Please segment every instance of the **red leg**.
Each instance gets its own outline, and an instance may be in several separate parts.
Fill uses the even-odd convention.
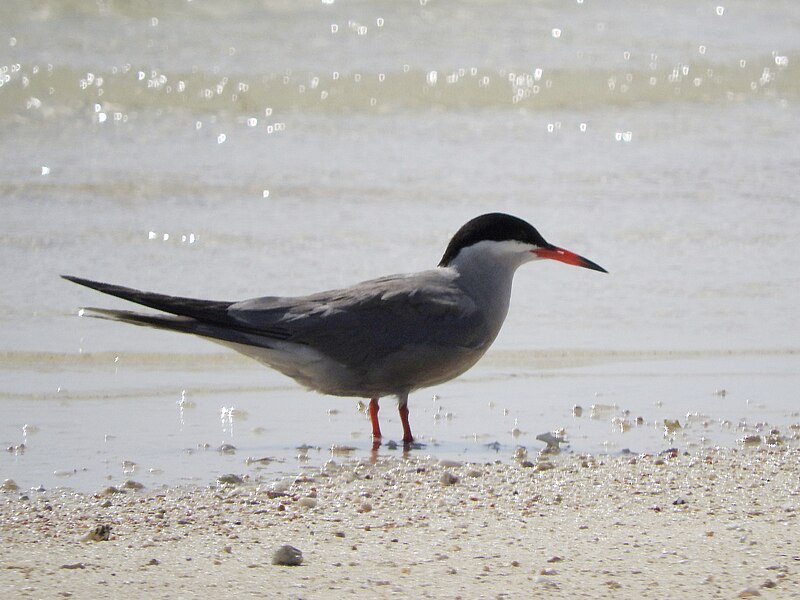
[[[371,420],[372,428],[372,437],[374,441],[379,441],[382,436],[379,423],[378,417],[379,407],[377,398],[371,398],[369,406],[369,415]]]
[[[411,431],[408,417],[409,411],[407,404],[399,406],[399,413],[403,429],[403,443],[410,443],[414,441]]]

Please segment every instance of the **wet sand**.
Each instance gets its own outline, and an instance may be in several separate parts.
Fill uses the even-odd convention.
[[[54,489],[41,492],[10,489],[0,494],[0,592],[8,597],[94,597],[111,594],[132,597],[269,597],[302,598],[363,597],[503,598],[508,597],[584,598],[747,597],[785,598],[800,597],[800,454],[793,429],[778,445],[607,457],[565,454],[494,463],[468,464],[413,457],[350,461],[344,457],[304,476],[271,482],[145,489],[105,489],[89,495]],[[292,567],[271,564],[275,549],[287,543],[302,551],[303,565]],[[100,526],[97,537],[109,532],[109,540],[89,541],[85,536]]]

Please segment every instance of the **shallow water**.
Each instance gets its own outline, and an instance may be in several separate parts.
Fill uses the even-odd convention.
[[[312,459],[325,460],[331,444],[351,444],[368,454],[367,425],[351,400],[310,395],[274,373],[231,357],[202,340],[73,317],[79,305],[125,306],[57,278],[66,273],[176,294],[223,299],[312,292],[389,273],[423,269],[437,263],[449,236],[468,218],[494,209],[514,213],[534,223],[546,238],[606,266],[610,275],[539,263],[519,270],[507,324],[485,362],[457,381],[418,393],[412,400],[412,424],[427,444],[421,451],[482,461],[495,456],[484,444],[499,440],[504,460],[518,443],[533,448],[536,434],[565,426],[574,451],[654,451],[704,438],[664,439],[662,421],[697,413],[711,417],[709,443],[735,444],[744,432],[718,423],[768,422],[784,429],[796,421],[800,290],[800,221],[796,191],[800,167],[797,5],[787,2],[690,3],[506,2],[256,2],[141,4],[50,2],[10,2],[0,5],[0,192],[4,206],[0,243],[0,405],[0,440],[5,448],[26,442],[25,454],[2,453],[0,475],[23,482],[97,487],[105,477],[119,478],[122,459],[143,465],[132,477],[167,483],[243,469],[243,457],[267,454],[280,460],[267,469],[295,471],[298,444],[322,448]],[[621,433],[623,413],[588,419],[591,404],[614,404],[651,424]],[[221,409],[233,406],[248,413],[233,419],[234,432],[224,430]],[[399,429],[393,409],[383,408],[386,431]],[[177,403],[184,389],[195,406],[180,416]],[[225,440],[240,448],[232,457],[212,451]],[[57,477],[52,473],[85,468],[85,474]],[[587,409],[581,419],[571,418],[574,403]],[[163,474],[142,475],[145,464],[163,469]],[[514,418],[524,434],[513,439]],[[25,423],[40,430],[23,436]]]
[[[207,484],[220,475],[233,473],[267,481],[349,458],[370,459],[403,454],[400,425],[393,399],[384,399],[381,414],[384,443],[377,451],[371,445],[368,419],[356,400],[326,397],[301,390],[289,380],[232,355],[171,355],[101,354],[67,358],[60,355],[17,355],[14,368],[2,371],[4,412],[3,442],[18,449],[4,454],[4,474],[26,487],[62,485],[89,491],[130,479],[152,486],[181,483]],[[551,431],[564,438],[563,451],[595,454],[652,453],[671,448],[699,452],[703,447],[741,445],[747,436],[760,436],[760,445],[799,443],[800,421],[795,395],[800,383],[800,356],[797,352],[685,353],[566,352],[500,351],[459,379],[436,389],[436,395],[423,391],[411,396],[411,423],[420,445],[405,452],[448,460],[479,462],[512,459],[522,446],[531,461],[545,445],[536,436]],[[665,422],[677,420],[681,428],[667,431]]]

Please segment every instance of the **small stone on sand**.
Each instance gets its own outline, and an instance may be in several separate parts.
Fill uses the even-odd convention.
[[[302,497],[298,502],[299,505],[306,508],[313,508],[317,506],[318,499],[311,497]]]
[[[110,540],[111,526],[106,524],[102,524],[95,527],[82,539],[85,541],[93,541],[95,542],[106,541]]]
[[[442,473],[440,479],[440,483],[446,486],[453,485],[459,482],[459,478],[455,475],[448,471]]]
[[[137,490],[142,490],[145,486],[139,482],[132,480],[126,480],[121,486],[126,489]]]
[[[545,443],[546,447],[542,451],[542,453],[556,454],[560,452],[560,443],[564,442],[564,439],[554,436],[551,432],[546,432],[536,436],[536,439]]]
[[[241,485],[244,481],[242,477],[235,474],[226,474],[218,477],[217,480],[217,484],[221,486],[228,485]]]
[[[2,485],[2,491],[15,491],[19,489],[18,484],[12,479],[5,479]]]
[[[282,566],[298,566],[302,564],[303,560],[302,552],[298,549],[290,545],[283,545],[274,552],[272,558],[272,564]]]

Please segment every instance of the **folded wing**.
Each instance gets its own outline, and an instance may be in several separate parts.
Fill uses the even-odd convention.
[[[461,293],[450,276],[438,269],[410,275],[399,275],[368,281],[346,289],[329,291],[302,297],[264,297],[238,302],[202,300],[159,294],[64,275],[67,280],[168,314],[148,314],[114,309],[89,309],[94,316],[198,335],[212,339],[263,348],[272,348],[278,341],[308,346],[341,364],[351,367],[367,367],[407,348],[441,348],[445,351],[479,349],[489,341],[482,316],[470,299]]]

